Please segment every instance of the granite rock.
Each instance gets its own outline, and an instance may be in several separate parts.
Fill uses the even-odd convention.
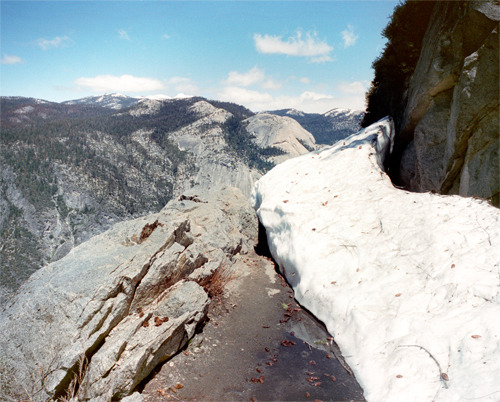
[[[78,388],[78,399],[83,400],[108,400],[125,397],[158,365],[176,353],[193,335],[206,316],[211,278],[219,271],[230,271],[235,255],[246,253],[256,243],[258,226],[255,215],[247,200],[237,188],[223,188],[208,194],[186,194],[171,202],[157,214],[117,224],[107,231],[74,248],[67,256],[39,270],[22,286],[12,302],[0,312],[0,362],[2,369],[14,371],[16,380],[25,391],[23,397],[35,400],[72,396],[72,389]],[[0,384],[0,390],[7,388]]]

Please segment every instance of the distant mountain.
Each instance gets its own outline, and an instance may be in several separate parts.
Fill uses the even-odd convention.
[[[284,152],[273,156],[270,159],[277,164],[287,159],[291,156],[297,156],[316,149],[316,144],[313,135],[307,131],[295,120],[289,117],[275,115],[263,113],[260,113],[245,120],[247,131],[254,137],[253,141],[262,148],[274,147]]]
[[[293,130],[281,130],[282,126],[290,127],[289,118],[253,119],[254,113],[239,105],[196,97],[180,99],[138,99],[116,95],[104,95],[71,102],[55,103],[32,98],[0,97],[0,300],[2,296],[2,286],[15,289],[32,273],[46,263],[60,259],[75,246],[110,227],[114,223],[160,210],[170,200],[189,188],[196,187],[202,192],[212,186],[225,185],[238,187],[248,196],[255,181],[278,161],[307,152],[306,148],[290,150],[282,144],[295,144],[309,134],[297,124]],[[263,141],[256,133],[281,132],[280,143]],[[316,146],[311,136],[308,143],[312,147]]]
[[[99,106],[115,110],[119,110],[133,106],[141,102],[151,100],[187,99],[193,97],[181,93],[173,97],[161,94],[133,97],[117,93],[109,93],[102,95],[90,96],[78,99],[61,102],[61,104],[72,105],[86,105]]]
[[[116,93],[115,93],[101,95],[85,97],[80,99],[64,101],[62,104],[73,105],[83,104],[88,105],[95,105],[112,109],[117,110],[129,107],[134,105],[138,103],[142,98],[136,98]]]
[[[110,111],[100,106],[89,103],[71,104],[57,103],[35,98],[19,97],[0,97],[0,117],[2,124],[7,124],[8,126],[20,124],[24,125],[42,121],[47,121],[53,119],[87,117],[110,113]]]
[[[323,114],[310,113],[306,113],[293,109],[282,109],[266,112],[267,113],[282,116],[290,117],[294,119],[303,127],[313,135],[317,144],[332,144],[337,141],[345,138],[349,135],[360,130],[360,123],[364,115],[364,111],[345,109],[333,109]]]

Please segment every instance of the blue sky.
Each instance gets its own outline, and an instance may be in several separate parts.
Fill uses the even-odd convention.
[[[54,1],[1,1],[1,22],[1,96],[29,96],[58,102],[102,93],[117,92],[132,96],[160,94],[172,97],[182,94],[195,95],[242,104],[255,111],[293,107],[308,112],[325,112],[335,107],[364,109],[364,91],[373,77],[372,62],[380,53],[385,43],[380,34],[398,1],[236,1]]]

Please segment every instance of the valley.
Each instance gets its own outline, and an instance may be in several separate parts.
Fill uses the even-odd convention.
[[[200,98],[166,99],[133,98],[116,93],[60,103],[49,102],[31,98],[1,97],[0,194],[0,231],[2,242],[0,249],[0,299],[5,298],[41,266],[60,259],[76,246],[107,229],[118,222],[158,211],[170,200],[190,188],[208,189],[214,186],[229,185],[240,188],[244,194],[249,195],[254,182],[277,163],[316,148],[315,138],[290,117],[266,114],[256,114],[239,105]],[[322,130],[329,130],[332,141],[340,135],[329,119]],[[267,140],[258,136],[266,131]]]

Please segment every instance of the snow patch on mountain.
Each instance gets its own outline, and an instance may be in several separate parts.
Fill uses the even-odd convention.
[[[29,113],[33,111],[34,111],[34,107],[29,105],[20,108],[16,110],[15,111],[14,113],[18,114],[22,114]]]
[[[291,109],[287,111],[286,114],[292,116],[304,116],[305,114],[305,113],[296,109]]]
[[[139,97],[142,99],[159,100],[171,99],[173,98],[167,95],[161,94],[155,94],[153,95],[148,95]]]
[[[360,115],[364,113],[363,111],[359,110],[349,109],[335,108],[325,113],[324,114],[325,117],[352,117]]]
[[[196,96],[190,95],[188,95],[183,93],[179,93],[173,97],[176,99],[187,99],[195,97]]]
[[[80,99],[64,101],[62,104],[67,104],[71,105],[84,104],[95,105],[104,107],[115,110],[119,110],[124,108],[129,107],[137,103],[140,99],[117,93],[107,93],[102,95],[92,96],[85,97]]]
[[[370,401],[458,401],[467,400],[498,401],[500,388],[500,211],[483,200],[425,193],[412,193],[396,189],[382,169],[383,160],[390,151],[394,131],[392,121],[385,119],[331,146],[287,161],[275,167],[256,183],[251,198],[260,220],[266,228],[270,251],[294,289],[296,298],[327,326],[364,390],[365,398]]]

